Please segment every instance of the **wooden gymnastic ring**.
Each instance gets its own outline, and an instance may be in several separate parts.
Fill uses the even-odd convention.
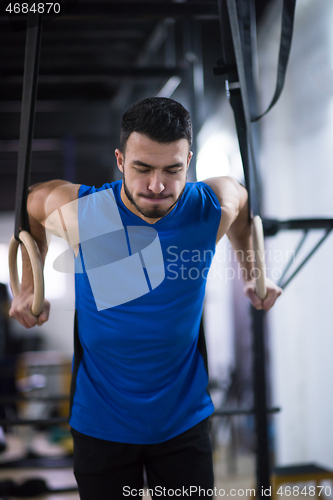
[[[255,281],[255,289],[257,296],[262,300],[266,299],[267,294],[266,283],[266,274],[265,255],[264,240],[263,227],[261,218],[257,215],[252,219],[251,224],[252,238],[253,242],[254,262],[254,268],[255,273],[254,277]]]
[[[27,251],[30,261],[32,269],[34,288],[34,293],[33,302],[31,307],[31,311],[34,316],[39,316],[43,310],[44,302],[44,290],[43,267],[41,256],[37,244],[30,234],[26,231],[21,231],[19,234],[19,238]],[[17,254],[19,243],[13,235],[9,244],[9,265],[10,283],[13,294],[14,297],[18,295],[21,287],[18,276],[17,263]]]

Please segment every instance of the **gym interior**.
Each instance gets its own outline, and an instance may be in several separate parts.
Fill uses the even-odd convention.
[[[273,488],[269,495],[259,491],[256,496],[297,496],[305,486],[303,496],[333,496],[333,405],[332,390],[333,370],[332,267],[333,237],[332,170],[330,162],[333,154],[333,3],[329,0],[298,0],[295,10],[291,46],[281,98],[268,113],[251,125],[256,159],[256,185],[264,225],[266,276],[285,288],[274,308],[261,318],[263,384],[256,394],[254,368],[257,357],[253,346],[256,333],[248,299],[242,293],[243,286],[236,257],[226,236],[220,241],[208,276],[203,317],[209,364],[209,388],[215,407],[211,427],[216,487],[237,499],[259,484]],[[119,145],[120,118],[131,103],[152,96],[169,97],[182,103],[191,113],[194,131],[193,156],[188,174],[189,183],[227,174],[246,184],[234,115],[226,90],[227,76],[220,71],[224,45],[221,41],[221,6],[233,3],[214,0],[78,1],[60,2],[61,12],[42,22],[40,56],[31,161],[30,184],[58,179],[96,187],[121,178],[113,152]],[[51,303],[50,319],[44,326],[26,329],[8,316],[11,293],[8,263],[8,246],[14,231],[18,155],[22,135],[20,131],[26,38],[24,13],[5,12],[10,2],[0,2],[0,284],[1,297],[0,320],[0,425],[4,434],[0,441],[0,499],[36,493],[36,498],[72,500],[79,498],[72,470],[72,444],[67,421],[73,349],[74,269],[59,273],[53,266],[55,259],[69,248],[65,240],[52,236],[44,268],[45,296]],[[249,10],[253,85],[249,92],[250,106],[257,116],[267,109],[276,86],[284,2],[280,0],[235,1],[242,23]],[[264,423],[258,425],[259,397],[264,398]],[[41,479],[44,484],[25,484],[33,479]]]

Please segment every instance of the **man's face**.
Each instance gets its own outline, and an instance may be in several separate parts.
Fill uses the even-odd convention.
[[[172,210],[184,191],[186,180],[186,174],[192,154],[189,150],[188,140],[184,139],[165,144],[154,141],[142,134],[134,132],[128,138],[125,155],[119,149],[115,151],[118,167],[123,174],[122,199],[126,207],[147,222],[154,223]]]

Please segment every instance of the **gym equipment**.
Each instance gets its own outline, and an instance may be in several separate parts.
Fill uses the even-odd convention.
[[[333,484],[333,472],[316,464],[299,464],[294,466],[280,467],[275,468],[272,473],[272,483],[271,496],[272,500],[276,500],[281,494],[288,495],[289,491],[294,492],[293,496],[297,496],[300,491],[302,496],[306,493],[307,495],[320,497],[323,496],[327,497],[331,496]],[[282,485],[286,484],[291,485],[297,485],[297,483],[301,483],[297,490],[293,490],[292,486],[287,491]],[[331,487],[320,486],[321,481],[327,481],[328,479],[331,483]],[[313,490],[309,490],[309,486],[304,485],[310,481],[315,483],[316,487],[312,486]]]
[[[256,215],[251,222],[251,226],[253,245],[255,280],[256,293],[261,300],[265,299],[267,294],[266,283],[266,273],[265,256],[264,239],[263,226],[262,221],[259,215]]]
[[[28,15],[26,37],[24,72],[20,133],[15,209],[15,226],[14,237],[10,240],[9,253],[9,265],[11,285],[14,296],[19,293],[16,256],[19,243],[23,243],[28,253],[32,267],[34,283],[34,298],[31,310],[33,315],[37,316],[42,312],[44,301],[44,286],[41,257],[37,245],[29,233],[29,223],[26,205],[27,201],[30,173],[31,153],[33,136],[39,62],[41,39],[41,23],[42,15],[37,12],[30,10]]]
[[[252,41],[255,28],[254,2],[239,0],[219,0],[219,7],[223,57],[218,62],[218,66],[214,70],[215,75],[225,75],[227,94],[233,109],[244,170],[245,180],[249,195],[249,210],[255,217],[261,213],[260,200],[260,186],[256,166],[256,152],[254,138],[256,130],[252,124],[267,113],[277,101],[283,87],[290,50],[292,37],[296,0],[284,0],[283,7],[281,36],[276,89],[271,103],[266,111],[258,116],[256,105],[256,97],[252,65],[253,52]],[[257,460],[257,497],[265,497],[263,491],[270,487],[270,461],[268,441],[268,432],[266,394],[265,354],[264,331],[264,312],[252,309],[253,325],[253,368],[255,415],[257,442],[256,450]],[[284,279],[291,266],[293,259],[288,262],[278,285],[285,288],[329,235],[333,227],[333,219],[311,219],[282,221],[263,219],[264,236],[272,236],[280,230],[290,230],[303,229],[303,235],[295,251],[295,256],[302,247],[310,229],[326,229],[325,234],[308,254],[290,277],[285,280]],[[257,294],[261,293],[257,282]],[[241,14],[236,10],[241,7]],[[252,225],[259,223],[253,221]],[[259,232],[261,238],[261,228]]]
[[[18,498],[25,497],[34,497],[48,493],[65,493],[74,492],[78,489],[76,486],[72,487],[62,488],[50,488],[47,483],[43,479],[37,478],[33,478],[26,481],[21,484],[19,484],[11,480],[1,481],[0,484],[0,495],[8,495],[13,496]]]
[[[32,237],[29,232],[23,230],[19,232],[19,241],[13,236],[10,241],[9,246],[9,266],[11,289],[15,298],[20,292],[20,285],[18,277],[17,264],[17,253],[20,242],[22,243],[27,251],[31,263],[34,286],[34,296],[31,310],[33,315],[38,316],[41,312],[43,307],[44,301],[43,269],[42,261],[37,244]]]
[[[23,446],[21,458],[13,460],[0,461],[0,468],[9,468],[40,467],[44,468],[67,467],[72,467],[73,463],[72,451],[68,446],[61,452],[55,456],[45,455],[43,451],[39,452],[35,445],[36,429],[44,429],[49,428],[54,431],[60,424],[66,427],[57,429],[58,436],[70,437],[68,426],[68,416],[69,396],[66,392],[70,389],[68,377],[71,372],[71,362],[58,351],[34,351],[23,353],[17,358],[15,368],[13,366],[13,375],[16,379],[16,384],[19,394],[0,396],[0,401],[4,408],[4,415],[1,419],[3,425],[7,427],[16,427],[15,432],[21,440]],[[17,404],[18,418],[13,412],[9,412],[8,404],[12,405],[13,401]]]
[[[259,176],[257,170],[257,155],[255,137],[256,131],[251,123],[251,114],[254,121],[260,118],[256,108],[256,97],[252,65],[253,54],[252,39],[256,29],[255,18],[254,1],[218,0],[222,48],[222,57],[218,62],[218,66],[214,70],[215,75],[225,75],[227,96],[233,109],[248,196],[249,218],[255,217],[252,223],[256,264],[262,272],[257,271],[256,282],[256,291],[260,298],[265,297],[266,293],[262,278],[264,274],[264,250],[263,233],[260,219],[261,213]],[[257,438],[256,449],[256,466],[257,494],[259,498],[263,496],[262,491],[270,487],[270,459],[268,438],[267,399],[265,360],[264,311],[251,307],[253,348],[253,381],[255,425]],[[286,0],[284,4],[282,19],[282,31],[278,69],[278,76],[275,94],[271,103],[269,109],[275,104],[282,90],[289,54],[292,36],[293,18],[295,6],[295,0]],[[237,7],[242,7],[242,17],[238,12]]]

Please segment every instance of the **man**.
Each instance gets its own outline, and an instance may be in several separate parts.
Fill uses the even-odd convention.
[[[256,308],[269,310],[282,291],[268,280],[266,300],[260,300],[254,292],[253,263],[248,257],[252,247],[247,208],[247,191],[230,177],[208,179],[204,182],[186,183],[186,175],[191,159],[192,129],[189,114],[178,102],[163,98],[149,98],[132,105],[122,118],[120,147],[114,152],[124,179],[98,189],[59,181],[44,183],[32,188],[28,200],[31,230],[44,258],[47,250],[45,227],[58,234],[65,233],[76,254],[76,297],[75,352],[70,423],[74,440],[75,472],[81,500],[116,499],[142,495],[144,466],[152,497],[190,496],[211,498],[213,485],[212,455],[207,420],[214,410],[207,389],[208,379],[199,331],[207,274],[217,242],[226,233],[238,255],[243,255],[241,262],[246,294]],[[49,318],[49,304],[46,300],[41,316],[34,318],[30,311],[33,290],[29,265],[25,257],[21,294],[13,300],[10,314],[27,327],[43,324]]]

